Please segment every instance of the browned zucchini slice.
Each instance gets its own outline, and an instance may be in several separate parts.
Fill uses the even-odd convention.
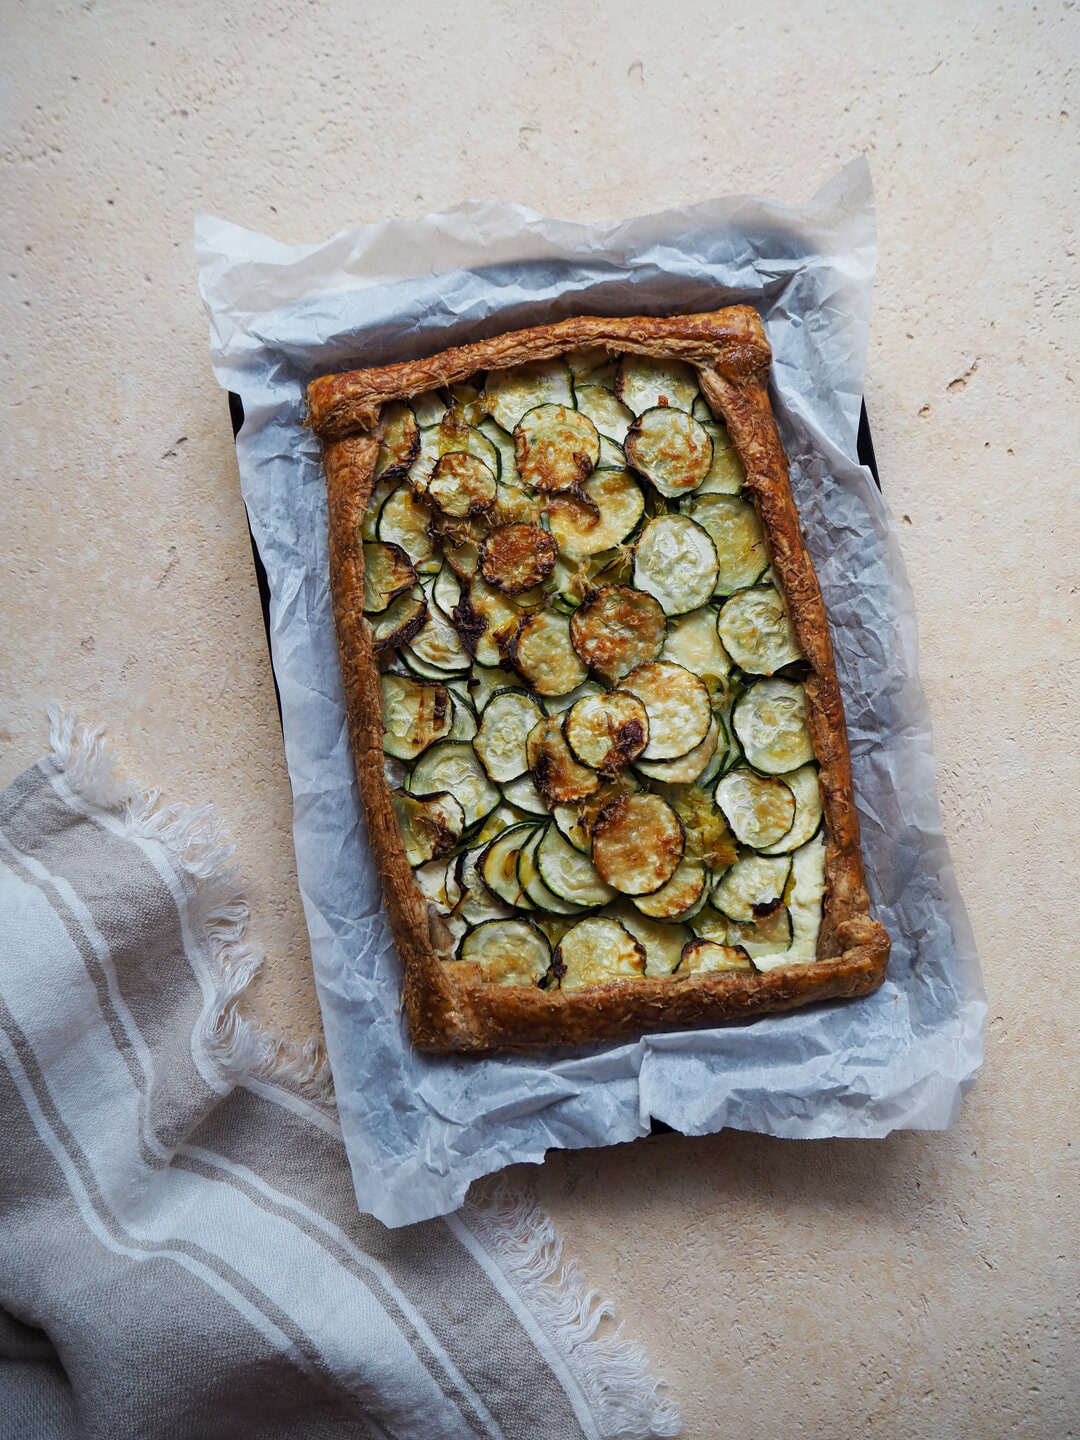
[[[709,765],[717,749],[721,732],[719,722],[714,719],[711,724],[704,740],[685,755],[671,760],[655,761],[639,761],[637,767],[644,777],[666,784],[688,784],[697,780]]]
[[[497,489],[495,475],[482,459],[463,451],[454,451],[441,456],[435,466],[426,492],[444,514],[461,519],[480,513],[491,508],[495,502]]]
[[[464,830],[465,818],[462,804],[451,794],[443,791],[417,797],[402,790],[391,792],[391,798],[401,831],[407,858],[413,868],[448,854],[457,844]]]
[[[560,979],[560,989],[573,990],[604,983],[623,977],[634,978],[645,974],[646,951],[622,924],[610,918],[591,916],[580,921],[564,934],[553,956],[552,969]]]
[[[380,678],[385,752],[399,760],[413,760],[430,745],[448,735],[452,722],[452,708],[447,690],[443,685],[385,671]]]
[[[492,531],[480,547],[478,565],[484,579],[508,595],[519,595],[543,582],[554,570],[557,554],[556,542],[547,530],[535,523],[511,523],[502,525]]]
[[[675,921],[692,912],[701,901],[708,887],[709,877],[706,867],[700,859],[690,858],[684,856],[670,879],[656,891],[635,897],[634,904],[646,916],[656,920]]]
[[[698,938],[691,941],[684,947],[678,973],[714,973],[730,971],[753,972],[754,968],[745,951],[738,948],[719,944],[713,941]]]
[[[709,692],[703,681],[680,666],[664,662],[655,662],[639,666],[622,680],[620,687],[639,697],[648,713],[650,738],[642,758],[648,761],[672,759],[687,754],[705,740],[713,720]]]
[[[576,496],[558,495],[549,500],[547,510],[551,530],[563,555],[571,559],[582,559],[601,554],[622,543],[637,525],[644,511],[644,496],[639,485],[625,468],[604,468],[596,471],[579,489]]]
[[[499,482],[495,503],[487,517],[488,523],[493,527],[518,523],[538,524],[542,515],[543,499],[515,484]]]
[[[567,743],[579,761],[604,775],[611,775],[635,759],[644,749],[648,740],[648,720],[645,708],[640,700],[626,692],[613,691],[602,695],[585,697],[574,704],[564,718],[564,731]]]
[[[589,667],[612,684],[643,663],[655,660],[663,647],[666,623],[662,608],[652,597],[630,587],[611,584],[595,591],[575,612],[570,623],[570,634],[576,652]]]
[[[593,827],[593,863],[600,876],[616,890],[628,895],[643,895],[657,890],[671,878],[683,857],[685,841],[683,826],[673,808],[658,795],[649,792],[620,796],[603,808]]]
[[[536,788],[550,806],[570,803],[584,798],[599,788],[599,778],[595,770],[578,763],[568,747],[563,730],[563,715],[544,717],[529,733],[526,745],[528,766]]]
[[[587,678],[587,671],[570,640],[570,623],[567,617],[550,610],[541,610],[523,621],[509,646],[509,655],[513,665],[540,696],[554,696],[568,693]]]
[[[551,956],[547,940],[535,926],[521,919],[494,919],[479,925],[464,937],[459,950],[459,960],[478,964],[484,981],[493,984],[524,986],[535,985],[548,970]]]
[[[453,611],[452,620],[466,648],[482,666],[498,667],[502,662],[507,648],[520,620],[520,610],[501,592],[490,585],[478,574]]]
[[[418,424],[411,408],[402,401],[394,401],[385,406],[380,417],[378,432],[380,441],[374,473],[375,481],[404,474],[418,454],[420,446],[420,434]]]
[[[563,404],[539,405],[523,416],[514,431],[516,465],[525,485],[546,492],[557,492],[571,489],[588,479],[599,461],[599,437],[595,426],[587,416]]]
[[[416,581],[416,573],[406,553],[399,545],[386,542],[374,542],[363,545],[364,573],[364,612],[370,614],[384,612],[392,601],[412,587]]]
[[[372,649],[377,652],[409,644],[424,626],[428,613],[426,600],[421,590],[417,588],[399,597],[372,624]]]
[[[414,567],[432,559],[435,547],[431,534],[432,513],[430,507],[416,497],[410,485],[405,481],[389,495],[381,506],[376,524],[376,533],[380,541],[397,544],[405,551]]]
[[[683,666],[701,677],[720,677],[730,673],[731,661],[719,639],[716,613],[706,606],[669,621],[663,649],[660,658]]]
[[[709,473],[712,463],[712,441],[700,423],[684,411],[665,407],[644,411],[627,432],[624,449],[628,462],[651,482],[660,494],[668,498],[676,498],[695,490]]]

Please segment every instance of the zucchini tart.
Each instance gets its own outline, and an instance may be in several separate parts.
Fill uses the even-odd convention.
[[[405,966],[404,1001],[414,1044],[442,1052],[595,1042],[716,1022],[874,990],[885,976],[889,937],[869,915],[843,714],[822,595],[803,539],[767,391],[770,352],[756,312],[737,306],[713,313],[665,318],[580,318],[504,335],[408,363],[317,378],[308,388],[309,422],[322,440],[329,497],[332,595],[358,778],[396,942]]]

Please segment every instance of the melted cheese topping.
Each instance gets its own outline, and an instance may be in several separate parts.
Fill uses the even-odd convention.
[[[561,988],[571,990],[602,983],[624,976],[633,977],[642,975],[645,971],[646,959],[644,949],[623,925],[610,918],[591,917],[576,923],[563,937],[555,953],[555,969],[561,972]]]

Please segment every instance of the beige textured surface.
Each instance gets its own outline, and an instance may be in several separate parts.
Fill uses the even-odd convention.
[[[751,1136],[665,1137],[610,1151],[550,1157],[537,1187],[594,1281],[613,1296],[683,1404],[687,1436],[1057,1437],[1080,1433],[1076,933],[1071,900],[1078,836],[1077,326],[1077,11],[1072,4],[684,5],[408,5],[19,3],[3,0],[2,515],[4,622],[0,635],[0,784],[42,752],[44,703],[55,696],[106,725],[130,772],[193,804],[214,800],[236,838],[269,968],[256,1001],[259,1013],[303,1033],[316,1020],[289,840],[289,793],[223,398],[210,376],[189,240],[197,206],[288,240],[314,240],[355,222],[436,209],[473,194],[522,200],[548,213],[599,219],[745,188],[799,202],[854,153],[868,152],[878,189],[881,257],[866,394],[880,465],[916,590],[947,831],[982,952],[991,1007],[986,1068],[952,1133],[873,1142],[784,1143]]]

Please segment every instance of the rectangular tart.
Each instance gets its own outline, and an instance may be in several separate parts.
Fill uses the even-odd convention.
[[[788,468],[768,398],[769,346],[755,310],[735,306],[714,313],[621,319],[584,317],[506,334],[410,362],[317,378],[308,388],[309,422],[322,441],[330,514],[330,583],[358,781],[404,974],[404,1003],[414,1045],[429,1052],[478,1052],[543,1045],[579,1045],[729,1020],[872,991],[884,980],[890,940],[869,913],[843,712],[825,608],[789,486]]]

